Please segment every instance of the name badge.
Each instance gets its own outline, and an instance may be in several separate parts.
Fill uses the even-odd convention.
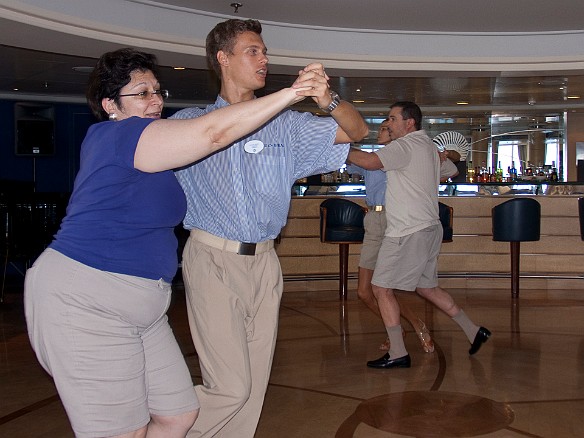
[[[264,145],[262,141],[258,140],[251,140],[244,145],[244,149],[247,153],[251,153],[256,154],[262,151],[264,147]]]

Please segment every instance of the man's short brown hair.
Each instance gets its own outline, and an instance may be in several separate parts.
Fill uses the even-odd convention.
[[[206,40],[206,51],[207,61],[210,67],[214,70],[217,75],[221,78],[221,69],[216,55],[220,51],[231,54],[235,45],[237,36],[248,31],[261,35],[262,29],[260,22],[252,19],[245,20],[237,19],[230,19],[216,25],[208,34]]]

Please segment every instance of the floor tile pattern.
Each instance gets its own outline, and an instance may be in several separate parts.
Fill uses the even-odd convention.
[[[493,335],[475,356],[468,356],[469,341],[452,320],[410,293],[402,297],[426,323],[435,341],[437,351],[425,354],[411,327],[404,322],[406,347],[412,358],[412,368],[381,370],[366,368],[365,363],[382,355],[378,348],[385,337],[383,325],[357,298],[353,287],[346,302],[339,302],[337,289],[324,282],[286,282],[280,315],[279,333],[271,378],[256,438],[289,438],[336,437],[340,438],[429,437],[580,437],[584,428],[584,283],[581,290],[523,290],[519,299],[513,300],[508,290],[450,289],[457,302],[475,322],[490,329]],[[0,306],[0,437],[73,437],[72,433],[51,379],[38,364],[28,342],[22,308],[22,289],[20,279],[13,279]],[[182,286],[177,283],[169,317],[196,384],[200,383],[200,373],[188,330]]]

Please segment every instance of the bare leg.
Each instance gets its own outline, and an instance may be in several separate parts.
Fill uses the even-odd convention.
[[[113,436],[110,438],[145,438],[147,432],[148,426],[144,426],[143,428],[125,434]]]
[[[199,410],[195,410],[176,416],[165,416],[151,415],[151,420],[149,424],[137,430],[127,433],[110,437],[113,438],[162,438],[166,437],[171,438],[184,438],[189,430],[193,425],[198,415]]]
[[[416,291],[418,294],[429,301],[449,316],[454,317],[460,310],[449,293],[439,287],[433,288],[417,288]]]
[[[391,342],[389,352],[389,356],[393,359],[399,358],[407,355],[407,351],[401,334],[400,315],[400,305],[396,298],[393,290],[373,285],[372,288],[378,303],[380,312]]]
[[[371,281],[374,271],[370,269],[359,267],[358,284],[358,290],[357,290],[359,299],[375,314],[381,318],[378,303],[373,293]],[[386,351],[390,349],[390,341],[388,336],[385,341],[379,346],[379,350]]]
[[[392,327],[400,325],[400,306],[392,289],[388,289],[373,285],[372,288],[374,295],[377,301],[380,313],[385,326],[388,327]]]
[[[359,267],[358,286],[358,296],[363,302],[372,312],[381,317],[377,300],[373,292],[371,281],[374,271],[363,267]],[[425,352],[434,352],[434,345],[429,332],[424,323],[407,305],[400,304],[400,310],[401,314],[412,326],[422,345]],[[390,346],[389,336],[380,346],[379,349],[384,351],[389,350]],[[399,303],[398,297],[394,295],[396,299]],[[404,331],[403,336],[406,336]]]
[[[185,437],[190,428],[193,426],[198,415],[198,410],[175,416],[165,416],[151,415],[151,421],[148,426],[146,437],[149,438],[168,438],[172,437],[181,438]]]
[[[448,292],[438,287],[433,288],[418,288],[416,291],[423,297],[427,299],[449,316],[462,328],[472,345],[473,344],[478,341],[478,346],[476,346],[475,352],[478,351],[480,344],[486,341],[490,335],[489,331],[485,329],[479,336],[484,339],[476,339],[481,328],[472,322],[454,301]]]
[[[374,313],[378,316],[381,317],[378,305],[377,300],[374,295],[371,282],[374,271],[370,269],[359,267],[358,276],[358,290],[357,290],[359,299]]]

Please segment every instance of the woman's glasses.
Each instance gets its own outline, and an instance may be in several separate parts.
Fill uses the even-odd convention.
[[[163,99],[161,100],[166,100],[169,96],[169,91],[167,90],[156,90],[152,91],[144,91],[137,93],[119,95],[119,97],[125,97],[134,96],[140,99],[141,100],[148,100],[152,99],[153,96],[159,96]]]

